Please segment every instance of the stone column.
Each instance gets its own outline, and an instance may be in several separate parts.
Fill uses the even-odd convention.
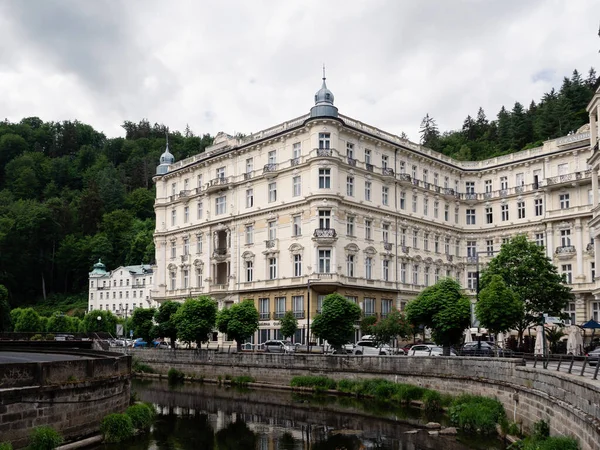
[[[585,282],[585,276],[583,266],[583,253],[585,249],[583,243],[581,219],[577,218],[575,223],[576,261],[577,261],[576,280],[578,282]]]
[[[599,203],[598,186],[598,171],[596,167],[594,167],[591,172],[592,190],[593,208],[597,207]]]
[[[576,310],[576,315],[575,319],[577,324],[582,324],[588,320],[587,315],[587,309],[586,305],[585,296],[581,295],[577,295],[575,300]]]
[[[551,259],[553,258],[554,248],[554,237],[553,224],[549,221],[546,226],[547,226],[546,231],[546,252],[547,256]]]
[[[589,114],[590,126],[590,145],[593,147],[596,143],[598,136],[598,123],[597,118],[598,116],[594,114],[594,110]]]

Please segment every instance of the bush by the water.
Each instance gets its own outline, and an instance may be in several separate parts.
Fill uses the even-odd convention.
[[[505,416],[505,412],[502,404],[496,399],[467,394],[463,394],[456,398],[452,403],[448,412],[452,423],[465,431],[475,433],[489,434],[495,432],[497,424],[501,422]]]
[[[110,414],[103,419],[100,430],[106,443],[118,443],[130,438],[134,435],[134,427],[131,418],[125,414]]]
[[[323,376],[296,376],[291,381],[291,386],[296,387],[310,387],[317,391],[332,390],[336,389],[337,383],[333,380],[327,377]]]
[[[155,372],[153,368],[148,365],[144,363],[142,363],[136,358],[134,358],[132,364],[132,371],[136,373],[153,373]]]
[[[249,376],[239,376],[231,379],[231,384],[243,387],[248,385],[250,383],[254,382],[255,380],[253,377]]]
[[[579,450],[580,448],[578,442],[575,438],[563,436],[550,437],[550,428],[548,422],[541,420],[534,424],[532,435],[527,437],[524,440],[513,443],[509,448],[513,450]]]
[[[1,442],[0,445],[0,450],[13,450],[12,444],[9,442]]]
[[[434,413],[441,411],[442,407],[442,397],[440,393],[436,391],[430,390],[426,390],[423,394],[422,399],[425,412],[429,414]]]
[[[125,414],[131,418],[132,424],[135,429],[143,430],[147,430],[152,424],[155,418],[155,410],[149,405],[145,403],[138,403],[131,406],[126,410]]]
[[[168,379],[169,383],[179,383],[184,381],[185,375],[183,372],[177,369],[173,368],[170,368],[168,372]]]
[[[53,450],[63,442],[62,436],[54,429],[48,426],[41,426],[32,430],[30,437],[30,443],[28,447],[29,450]]]

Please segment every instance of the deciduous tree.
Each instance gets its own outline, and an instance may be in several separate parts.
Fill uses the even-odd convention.
[[[155,313],[154,318],[157,324],[156,331],[158,337],[163,338],[168,337],[173,349],[175,347],[177,336],[177,329],[175,321],[175,315],[181,306],[181,303],[172,301],[167,301],[162,303]]]
[[[399,337],[403,338],[407,336],[411,333],[411,328],[403,313],[397,310],[393,310],[388,315],[377,322],[372,328],[372,332],[375,341],[379,344],[387,344],[392,343]]]
[[[82,323],[82,328],[84,332],[92,333],[93,332],[104,332],[114,334],[116,334],[117,317],[109,311],[103,310],[92,310],[84,316]]]
[[[354,333],[354,324],[360,319],[361,311],[358,305],[339,294],[335,293],[327,295],[323,301],[322,308],[322,312],[315,317],[312,326],[312,333],[316,336],[327,341],[327,342],[340,353],[343,345],[350,341]]]
[[[486,287],[480,290],[475,308],[476,315],[482,326],[489,330],[494,336],[501,332],[505,332],[516,328],[523,318],[524,313],[523,304],[517,295],[507,286],[502,277],[498,275],[493,275]]]
[[[457,344],[461,341],[463,332],[470,325],[470,301],[462,292],[460,284],[451,278],[444,278],[432,286],[428,287],[419,294],[416,299],[408,303],[406,309],[406,317],[409,322],[417,327],[422,325],[431,329],[433,338],[436,343],[443,346],[445,354],[449,354],[449,347]]]
[[[281,333],[284,338],[291,338],[296,332],[298,328],[298,321],[295,316],[293,311],[287,311],[281,319],[280,322]]]
[[[143,338],[144,341],[151,345],[152,341],[156,336],[151,335],[154,325],[153,319],[157,309],[151,308],[136,308],[131,316],[131,320],[128,324],[134,332],[134,336]]]
[[[21,311],[13,329],[17,332],[39,332],[46,331],[43,328],[43,324],[41,318],[37,312],[32,308],[26,308]]]
[[[177,330],[177,336],[181,341],[189,343],[194,342],[199,345],[204,342],[208,341],[210,332],[214,331],[217,312],[217,304],[215,300],[208,296],[201,296],[197,298],[188,298],[182,305],[174,315],[173,319]]]
[[[238,351],[241,351],[244,340],[250,337],[258,329],[259,321],[259,314],[252,299],[246,299],[239,303],[235,304],[228,308],[219,311],[216,322],[218,330],[223,333],[226,333],[229,338],[236,341]]]
[[[523,304],[523,315],[516,328],[519,333],[519,342],[521,342],[524,330],[538,322],[541,315],[546,312],[552,316],[559,316],[568,303],[573,299],[573,295],[556,268],[545,254],[544,249],[528,239],[525,235],[518,235],[503,245],[497,256],[492,259],[480,278],[480,287],[482,291],[491,283],[495,275],[500,276],[508,288],[514,292]]]

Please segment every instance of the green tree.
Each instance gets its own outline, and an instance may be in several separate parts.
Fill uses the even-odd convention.
[[[155,336],[151,335],[154,325],[153,319],[157,309],[151,308],[136,308],[133,312],[130,322],[128,324],[134,332],[134,336],[143,338],[150,346]]]
[[[298,328],[298,321],[295,316],[293,311],[286,311],[284,315],[280,320],[281,335],[285,338],[291,338],[296,332]]]
[[[177,336],[181,341],[189,343],[194,342],[199,345],[204,342],[208,341],[210,333],[214,330],[217,312],[217,304],[215,300],[208,296],[201,296],[197,298],[188,298],[182,305],[174,315],[174,320],[177,331]]]
[[[246,299],[241,302],[219,311],[216,321],[216,325],[219,331],[227,334],[228,338],[236,341],[238,351],[241,351],[243,342],[251,336],[258,329],[259,323],[259,314],[252,299]]]
[[[372,328],[372,332],[375,341],[379,344],[385,344],[394,343],[395,339],[399,337],[406,338],[411,332],[411,328],[403,313],[397,310],[393,310],[388,315],[377,322]]]
[[[362,335],[369,335],[373,334],[373,328],[374,326],[377,322],[377,317],[374,315],[370,316],[363,317],[360,321],[360,323],[359,327]]]
[[[32,308],[26,308],[21,311],[17,320],[14,328],[16,332],[39,332],[43,331],[43,324],[40,315]]]
[[[551,353],[558,353],[558,344],[562,338],[566,335],[561,328],[557,327],[544,327],[545,335],[546,333],[546,338],[549,344]]]
[[[12,327],[12,321],[10,313],[10,306],[8,300],[8,291],[5,286],[0,284],[0,332],[4,332],[11,331]]]
[[[63,314],[53,314],[49,319],[47,324],[46,331],[51,332],[71,332],[72,330],[71,322],[69,317]]]
[[[361,313],[359,306],[337,293],[326,295],[322,305],[322,312],[315,317],[312,326],[312,333],[316,336],[327,341],[338,353],[342,352],[342,346],[350,341],[354,333],[354,323],[360,319]]]
[[[81,327],[84,332],[92,333],[93,332],[104,332],[114,334],[116,333],[117,317],[109,311],[103,310],[92,310],[84,316]]]
[[[499,275],[494,275],[484,289],[480,290],[475,308],[476,315],[482,326],[486,328],[494,335],[511,330],[517,327],[523,318],[524,311],[522,302],[516,294],[510,289]]]
[[[432,286],[428,287],[419,294],[416,299],[408,303],[406,310],[406,318],[412,325],[429,327],[432,331],[432,337],[437,344],[444,346],[444,353],[449,355],[449,347],[457,344],[461,341],[463,332],[470,325],[470,301],[462,292],[460,284],[451,278],[444,278]]]
[[[419,133],[421,134],[421,144],[429,148],[436,150],[439,148],[439,143],[440,133],[436,123],[434,119],[427,113],[425,117],[422,119],[421,126]]]
[[[175,348],[177,336],[177,329],[175,321],[175,315],[181,306],[181,303],[172,301],[167,301],[162,303],[155,313],[154,318],[155,322],[157,323],[156,330],[158,337],[163,338],[169,338],[172,348]]]
[[[480,278],[480,287],[482,291],[492,282],[494,275],[500,276],[508,288],[514,292],[523,305],[523,315],[516,328],[519,334],[519,342],[522,342],[523,332],[529,327],[538,323],[541,315],[547,313],[552,316],[559,316],[568,303],[573,299],[573,295],[556,268],[545,254],[544,249],[528,239],[525,235],[519,235],[502,245],[500,252],[490,262],[483,272]]]

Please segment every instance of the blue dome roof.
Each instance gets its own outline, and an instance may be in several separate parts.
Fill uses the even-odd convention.
[[[326,104],[333,105],[334,101],[334,96],[332,92],[327,88],[326,84],[326,80],[324,77],[321,89],[315,94],[315,105]]]
[[[157,169],[156,173],[159,175],[166,174],[168,171],[168,166],[175,162],[174,156],[170,153],[169,149],[168,140],[167,136],[166,148],[164,152],[160,158],[160,163]]]
[[[310,114],[311,118],[322,117],[338,117],[338,111],[334,104],[334,96],[332,92],[327,88],[325,75],[322,80],[323,80],[321,88],[315,95],[315,106],[312,107]]]

